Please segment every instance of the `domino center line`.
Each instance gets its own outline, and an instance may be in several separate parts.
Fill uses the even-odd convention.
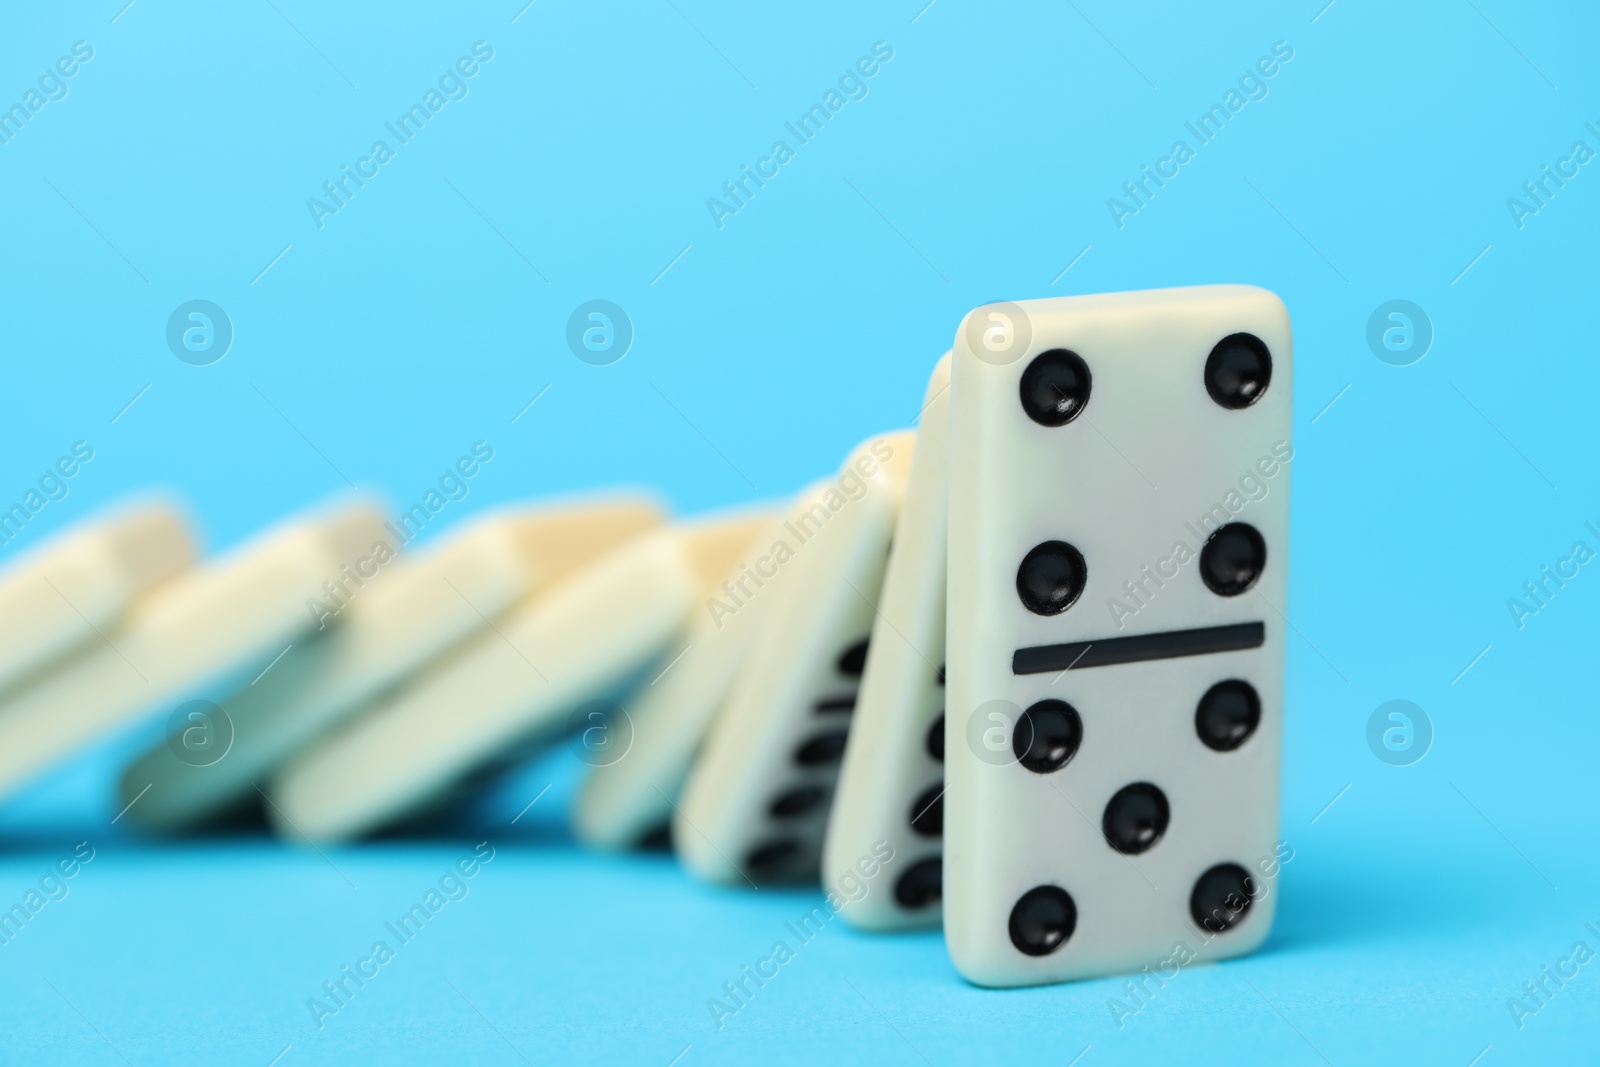
[[[1265,640],[1264,623],[1253,622],[1237,624],[1024,648],[1016,650],[1013,657],[1013,673],[1017,675],[1035,674],[1250,649],[1262,646]]]

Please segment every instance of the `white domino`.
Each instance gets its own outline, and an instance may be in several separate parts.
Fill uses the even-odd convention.
[[[782,576],[774,603],[692,769],[673,822],[673,846],[691,871],[708,880],[729,884],[756,884],[817,877],[824,831],[839,760],[844,749],[891,538],[913,452],[911,432],[875,437],[854,450],[837,476],[812,488],[784,529],[782,553],[772,553]]]
[[[114,626],[133,598],[190,567],[196,554],[195,536],[181,513],[167,504],[151,502],[134,505],[83,524],[56,537],[8,566],[0,575],[0,691],[18,684],[25,676],[98,639],[97,634]]]
[[[888,889],[844,900],[842,916],[862,929],[889,930],[939,925],[942,848],[946,535],[950,355],[938,362],[927,387],[906,492],[896,526],[866,664],[828,826],[823,856],[823,883],[839,885],[879,843],[888,843],[896,856]]]
[[[446,798],[462,780],[537,741],[557,736],[568,714],[586,700],[603,698],[650,665],[669,645],[714,578],[721,576],[754,534],[749,520],[669,527],[635,539],[510,612],[488,632],[479,633],[393,694],[361,712],[338,730],[312,744],[281,768],[269,788],[268,815],[288,838],[343,840],[378,830]]]
[[[944,923],[949,952],[963,976],[985,986],[1015,986],[1182,965],[1250,952],[1266,938],[1275,911],[1287,565],[1292,356],[1288,315],[1274,294],[1246,286],[1216,286],[993,305],[970,313],[956,339],[952,384],[946,740]]]
[[[767,523],[735,565],[707,591],[678,643],[684,650],[624,706],[632,726],[632,743],[624,756],[598,765],[584,783],[573,808],[572,821],[579,839],[595,847],[622,849],[658,839],[671,822],[672,809],[706,733],[770,612],[783,573],[771,556],[785,534],[784,521],[796,517],[788,514]]]
[[[129,816],[151,829],[178,830],[224,814],[238,802],[255,797],[253,785],[290,755],[472,635],[481,632],[513,606],[663,520],[660,510],[648,500],[622,497],[497,514],[471,524],[432,549],[383,563],[373,574],[328,586],[311,606],[320,623],[317,637],[300,643],[267,673],[219,702],[225,719],[213,725],[221,740],[205,729],[183,732],[152,747],[127,769],[121,783],[124,804],[144,795]]]
[[[138,598],[116,626],[81,653],[0,700],[0,793],[5,793],[74,750],[123,725],[145,709],[176,710],[175,703],[186,698],[210,699],[249,680],[314,629],[315,619],[306,609],[307,599],[321,592],[322,583],[375,551],[388,551],[382,514],[367,504],[355,504],[270,530],[223,557],[174,578]]]

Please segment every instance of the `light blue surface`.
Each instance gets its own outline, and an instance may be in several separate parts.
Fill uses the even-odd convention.
[[[140,486],[181,492],[218,548],[354,482],[409,506],[477,439],[497,454],[445,520],[523,497],[622,483],[653,486],[684,512],[785,493],[832,467],[860,437],[914,419],[924,379],[966,309],[985,300],[1225,281],[1257,283],[1282,294],[1296,325],[1298,383],[1283,836],[1294,848],[1274,936],[1255,958],[1184,971],[1119,1029],[1107,1004],[1120,980],[997,994],[964,985],[934,935],[871,939],[832,923],[719,1031],[705,1004],[818,900],[813,893],[749,895],[692,885],[667,859],[586,856],[558,833],[571,757],[529,772],[565,781],[520,822],[467,840],[309,852],[250,838],[151,848],[110,825],[106,752],[11,805],[0,901],[19,899],[78,840],[96,855],[0,954],[3,1058],[31,1062],[339,1063],[376,1049],[388,1061],[705,1063],[926,1062],[1434,1064],[1587,1062],[1600,1029],[1600,963],[1589,963],[1519,1030],[1507,1002],[1600,926],[1595,820],[1597,577],[1587,565],[1519,628],[1506,602],[1581,539],[1600,550],[1600,480],[1594,460],[1595,236],[1600,230],[1600,163],[1589,162],[1520,226],[1506,202],[1600,128],[1593,9],[1487,0],[1214,5],[823,3],[769,8],[686,0],[404,6],[98,0],[0,13],[0,102],[16,100],[81,39],[95,54],[0,150],[0,303],[7,402],[0,435],[0,500],[10,503],[78,439],[96,455],[0,559]],[[305,1002],[483,837],[497,857],[342,1010],[317,1029]],[[894,56],[721,230],[705,204],[881,40]],[[479,40],[495,54],[323,229],[305,206]],[[624,307],[636,336],[620,363],[593,367],[566,348],[567,316],[594,298]],[[1391,767],[1367,748],[1368,716],[1392,698],[1424,708],[1436,736],[1421,762]],[[224,307],[235,335],[221,362],[193,367],[167,349],[168,315],[196,298]],[[1367,347],[1368,316],[1394,298],[1425,308],[1435,335],[1422,361],[1394,367]],[[1281,40],[1294,54],[1205,146],[1185,130]],[[1196,153],[1120,230],[1106,202],[1181,137]]]

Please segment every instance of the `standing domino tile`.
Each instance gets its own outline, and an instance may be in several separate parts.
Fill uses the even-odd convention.
[[[1282,722],[1292,361],[1288,314],[1272,293],[1245,286],[1216,286],[993,305],[970,313],[957,336],[952,391],[949,580],[945,928],[951,958],[968,979],[987,986],[1029,985],[1239,955],[1259,947],[1273,921]]]
[[[647,500],[622,497],[503,514],[470,524],[464,531],[414,558],[403,554],[365,577],[330,585],[306,606],[325,630],[291,650],[272,671],[220,702],[232,731],[232,746],[224,751],[189,751],[169,738],[147,750],[125,773],[121,783],[124,804],[150,791],[129,815],[149,828],[177,830],[226,814],[232,805],[255,796],[253,785],[290,755],[497,618],[523,598],[542,589],[663,520],[660,510]]]
[[[945,640],[947,470],[951,355],[947,354],[937,365],[928,384],[905,496],[895,529],[867,661],[826,835],[823,866],[825,884],[839,884],[880,841],[890,843],[897,858],[891,891],[870,893],[845,903],[841,914],[855,926],[876,931],[939,925],[940,912],[944,776],[943,663]]]
[[[27,554],[0,572],[0,691],[12,687],[27,675],[98,639],[96,633],[113,627],[132,599],[192,565],[196,552],[194,536],[183,516],[170,505],[152,502],[135,505],[78,526]]]
[[[584,782],[574,806],[572,821],[579,838],[591,846],[622,849],[657,840],[669,830],[672,809],[717,709],[721,706],[775,600],[775,590],[783,573],[777,564],[778,546],[785,534],[784,519],[773,519],[737,562],[705,595],[703,609],[697,609],[677,644],[684,650],[644,687],[628,712],[632,721],[633,745],[625,758],[599,765]]]
[[[236,687],[267,668],[314,627],[305,601],[357,560],[389,551],[381,513],[362,503],[270,530],[223,558],[169,580],[138,599],[123,618],[122,625],[104,634],[95,645],[0,701],[0,793],[7,792],[78,747],[126,724],[139,712],[158,707],[167,712],[178,699],[199,696],[200,686]]]
[[[891,537],[913,451],[914,434],[900,433],[871,438],[852,453],[836,479],[815,486],[803,499],[799,516],[786,522],[780,567],[787,569],[774,604],[692,770],[673,822],[673,843],[684,863],[703,879],[729,884],[759,884],[817,876],[824,830],[839,760],[845,747]]]
[[[281,768],[268,791],[268,815],[286,836],[316,841],[346,839],[381,829],[448,797],[457,784],[530,743],[551,740],[560,733],[566,716],[586,700],[606,697],[666,650],[706,588],[747,545],[760,523],[744,520],[669,527],[637,538],[512,611],[487,632],[479,633],[398,691],[362,711],[338,730],[312,744]]]

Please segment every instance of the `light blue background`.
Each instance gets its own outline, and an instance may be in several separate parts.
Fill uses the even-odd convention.
[[[681,1063],[884,1062],[1497,1064],[1593,1060],[1600,1029],[1600,962],[1589,964],[1519,1031],[1506,1002],[1600,923],[1595,794],[1598,576],[1590,564],[1519,630],[1506,603],[1600,519],[1595,462],[1595,241],[1600,225],[1600,163],[1590,163],[1519,229],[1506,202],[1600,123],[1593,8],[1477,0],[1209,4],[818,3],[772,6],[680,0],[403,5],[93,0],[0,13],[0,101],[15,101],[78,39],[96,55],[0,152],[5,419],[0,424],[0,501],[16,500],[73,440],[90,440],[97,456],[0,560],[138,487],[165,486],[187,498],[215,549],[356,482],[408,506],[476,439],[498,450],[451,521],[494,504],[621,483],[653,487],[683,512],[783,494],[833,467],[858,438],[914,419],[924,379],[968,307],[990,300],[1237,280],[1275,289],[1294,316],[1297,344],[1292,618],[1282,834],[1292,846],[1276,932],[1255,958],[1185,971],[1119,1030],[1106,1006],[1119,980],[997,994],[963,984],[935,935],[871,938],[832,925],[719,1032],[704,1003],[818,900],[813,893],[750,895],[693,885],[665,857],[607,858],[576,852],[559,826],[575,763],[562,753],[528,777],[563,783],[516,825],[489,828],[498,856],[410,947],[319,1032],[304,1004],[469,846],[393,842],[318,855],[250,837],[160,848],[130,840],[108,806],[14,800],[0,900],[14,900],[73,842],[93,840],[97,856],[0,956],[3,1050],[29,1062],[344,1063],[370,1049],[396,1061]],[[480,39],[495,59],[321,231],[304,204]],[[717,229],[704,204],[881,39],[895,57],[739,214]],[[1121,230],[1105,205],[1280,40],[1295,58]],[[564,347],[568,313],[595,297],[624,306],[637,334],[625,360],[594,368]],[[1430,752],[1409,768],[1380,763],[1364,740],[1372,709],[1397,697],[1424,707],[1437,732]],[[193,368],[165,348],[167,315],[196,297],[226,308],[237,336],[221,363]],[[1436,339],[1415,366],[1381,363],[1364,341],[1369,313],[1395,297],[1425,308]],[[56,795],[99,796],[110,767],[92,759],[67,770]]]

